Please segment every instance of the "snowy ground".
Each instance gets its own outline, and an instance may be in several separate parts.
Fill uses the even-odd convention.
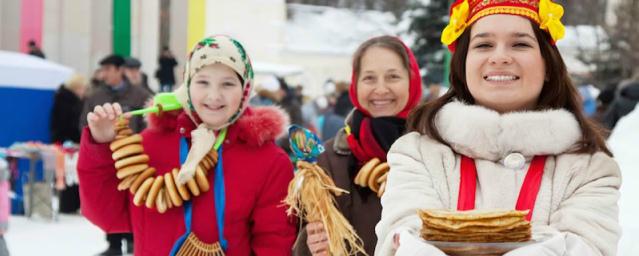
[[[61,215],[57,222],[37,218],[31,219],[21,216],[10,216],[9,229],[5,235],[5,239],[10,252],[12,256],[48,255],[53,256],[63,256],[73,255],[84,256],[95,255],[108,247],[104,237],[104,233],[100,229],[88,222],[85,218],[80,215]]]

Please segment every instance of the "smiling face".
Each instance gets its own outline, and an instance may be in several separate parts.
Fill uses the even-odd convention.
[[[362,107],[369,112],[372,117],[391,116],[395,116],[406,106],[409,96],[409,73],[400,56],[391,50],[383,47],[377,47],[373,46],[366,50],[361,59],[361,66],[357,82],[357,98]]]
[[[217,63],[205,66],[195,73],[190,84],[190,89],[191,101],[195,110],[201,119],[208,127],[213,128],[220,127],[228,122],[232,115],[238,111],[242,98],[242,83],[237,75],[232,69],[225,65]]]
[[[539,96],[543,87],[546,74],[545,64],[541,54],[539,45],[530,21],[522,17],[510,15],[490,15],[479,20],[471,27],[470,42],[466,59],[466,80],[468,88],[477,104],[497,111],[502,113],[507,112],[534,109],[537,104]]]

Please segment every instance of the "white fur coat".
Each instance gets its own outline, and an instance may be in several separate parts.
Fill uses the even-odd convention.
[[[476,159],[478,177],[476,199],[476,209],[514,209],[520,188],[533,155],[548,155],[532,218],[533,227],[550,229],[561,232],[564,237],[561,254],[574,255],[615,255],[620,233],[617,204],[621,179],[618,167],[614,160],[604,153],[588,154],[568,153],[581,138],[579,124],[570,112],[563,110],[554,110],[539,112],[524,112],[503,114],[478,106],[472,106],[457,102],[451,102],[444,106],[437,115],[436,124],[442,137],[451,147],[416,132],[410,133],[397,140],[389,152],[388,159],[391,168],[385,193],[381,200],[383,208],[382,219],[375,228],[378,239],[375,255],[392,255],[392,237],[396,229],[408,229],[418,235],[422,223],[417,214],[417,209],[456,209],[460,176],[460,153]],[[504,158],[511,153],[521,153],[526,159],[526,165],[511,169],[504,165]]]

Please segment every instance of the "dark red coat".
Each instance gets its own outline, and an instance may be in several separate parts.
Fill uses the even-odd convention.
[[[287,155],[272,141],[285,130],[287,119],[279,109],[269,107],[248,109],[238,121],[230,127],[223,148],[224,179],[226,196],[225,225],[224,235],[228,242],[227,255],[289,255],[296,236],[295,220],[287,217],[281,202],[286,197],[288,184],[293,177],[293,167]],[[134,232],[135,255],[168,255],[175,241],[185,232],[183,208],[173,208],[162,214],[153,209],[133,206],[132,195],[127,191],[117,191],[118,180],[108,144],[98,144],[92,138],[86,127],[83,132],[78,166],[83,215],[108,233]],[[150,127],[142,132],[144,149],[151,159],[149,164],[158,170],[159,175],[179,166],[179,145],[180,131],[189,136],[194,125],[184,113],[168,113],[159,118],[152,118]],[[193,199],[193,232],[203,241],[209,243],[219,241],[215,217],[213,189]],[[213,171],[209,171],[209,181],[213,185]]]

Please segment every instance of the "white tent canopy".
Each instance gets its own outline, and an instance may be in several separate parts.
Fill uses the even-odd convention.
[[[22,53],[5,51],[0,51],[0,87],[14,87],[36,89],[55,90],[66,80],[73,74],[73,69],[50,61]]]

